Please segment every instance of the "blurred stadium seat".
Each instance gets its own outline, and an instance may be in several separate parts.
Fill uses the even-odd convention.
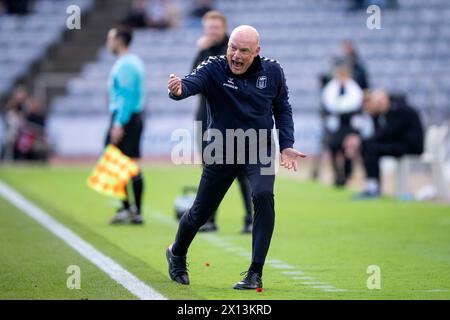
[[[66,26],[66,8],[74,2],[67,0],[37,0],[31,14],[21,16],[11,15],[2,15],[0,18],[0,49],[2,53],[0,57],[0,68],[2,71],[0,89],[0,97],[7,93],[12,87],[16,80],[26,75],[33,63],[39,60],[44,56],[47,49],[53,44],[57,43],[61,39]],[[92,0],[78,0],[77,3],[81,10],[89,10],[94,1]]]

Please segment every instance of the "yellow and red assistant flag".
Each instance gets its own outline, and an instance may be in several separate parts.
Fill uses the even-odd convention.
[[[117,198],[122,200],[126,198],[126,186],[131,178],[132,178],[138,174],[139,170],[138,164],[133,160],[125,155],[114,145],[110,144],[106,148],[96,165],[92,173],[89,177],[87,182],[89,187],[98,192],[107,196]]]

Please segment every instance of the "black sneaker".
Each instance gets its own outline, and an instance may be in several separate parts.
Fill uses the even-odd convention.
[[[215,223],[211,222],[207,222],[202,226],[200,227],[199,232],[214,232],[218,230],[217,225]]]
[[[166,256],[169,266],[169,275],[172,280],[176,282],[184,285],[188,285],[190,284],[188,275],[187,271],[186,260],[186,256],[179,257],[172,254],[171,248],[167,248],[166,251]]]
[[[235,284],[234,289],[241,290],[255,290],[259,288],[262,288],[263,284],[262,285],[262,280],[259,274],[256,273],[251,271],[248,271],[241,273],[241,276],[245,275],[244,279],[241,281]]]
[[[253,229],[253,228],[252,224],[245,224],[245,225],[241,231],[240,233],[243,234],[251,234]]]

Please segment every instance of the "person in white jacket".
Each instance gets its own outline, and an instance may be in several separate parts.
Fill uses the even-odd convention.
[[[334,176],[334,182],[336,186],[344,186],[352,172],[352,164],[351,159],[347,158],[343,149],[343,143],[344,139],[348,134],[358,132],[352,125],[352,118],[361,111],[363,96],[363,91],[359,86],[351,77],[351,70],[345,65],[338,65],[335,70],[333,79],[324,87],[322,94],[322,102],[326,114],[325,121],[325,129],[328,136],[328,146],[331,153]]]

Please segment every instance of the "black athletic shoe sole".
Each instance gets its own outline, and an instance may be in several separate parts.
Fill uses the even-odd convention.
[[[259,288],[262,288],[262,284],[260,285],[255,286],[251,286],[244,284],[237,283],[233,288],[237,290],[255,290]]]

